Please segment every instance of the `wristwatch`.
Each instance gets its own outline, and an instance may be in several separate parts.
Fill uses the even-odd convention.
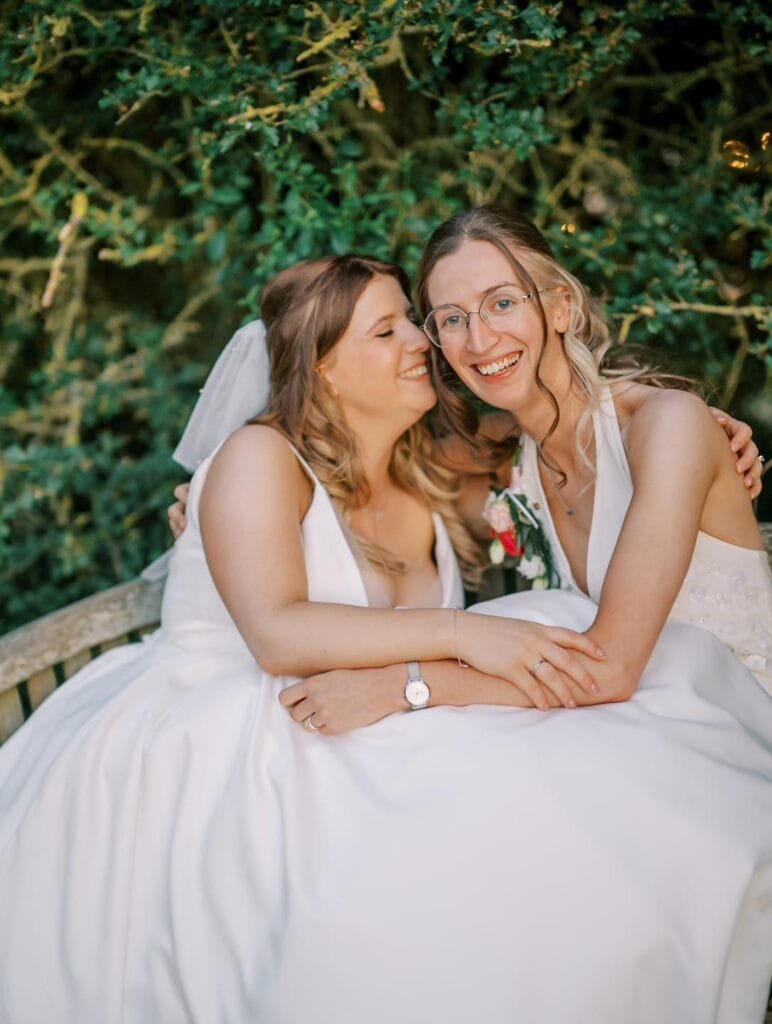
[[[410,706],[410,710],[419,710],[427,707],[430,699],[430,688],[422,677],[420,668],[418,662],[412,661],[407,663],[407,680],[404,692],[405,698]]]

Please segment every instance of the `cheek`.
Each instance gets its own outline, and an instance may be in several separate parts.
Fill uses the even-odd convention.
[[[460,351],[452,351],[443,350],[439,365],[440,375],[442,372],[442,359],[462,380],[470,371],[462,365],[460,358]]]
[[[391,401],[396,370],[393,356],[385,349],[364,348],[353,357],[347,360],[345,367],[339,367],[336,383],[342,398],[358,405],[370,406],[377,405],[386,400]]]

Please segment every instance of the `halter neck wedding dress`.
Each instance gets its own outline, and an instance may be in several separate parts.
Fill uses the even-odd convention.
[[[269,676],[252,659],[210,580],[196,517],[208,461],[193,476],[186,531],[175,547],[159,631],[146,642],[108,652],[63,686],[0,751],[0,1017],[3,1024],[467,1024],[471,1019],[491,1024],[759,1024],[772,952],[772,713],[769,699],[750,673],[711,632],[688,625],[668,625],[635,698],[626,704],[550,713],[493,707],[439,708],[400,714],[339,738],[310,733],[295,724],[276,698],[289,679]],[[327,493],[318,482],[302,528],[310,599],[367,605],[364,580]],[[582,627],[592,616],[592,600],[573,592],[514,595],[479,609]],[[460,603],[462,583],[442,521],[435,517],[437,563],[444,605]],[[598,504],[595,533],[605,529],[607,511]]]

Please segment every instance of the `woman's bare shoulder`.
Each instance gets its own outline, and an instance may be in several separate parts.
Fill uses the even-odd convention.
[[[642,458],[647,462],[653,457],[667,458],[670,463],[676,457],[688,461],[697,458],[707,459],[713,465],[718,465],[717,459],[728,454],[725,436],[701,397],[691,392],[673,388],[661,388],[634,383],[629,388],[621,387],[614,397],[626,449],[632,464]]]
[[[292,495],[296,495],[301,509],[307,505],[310,488],[310,482],[289,442],[281,432],[268,424],[247,424],[232,433],[214,456],[207,478],[205,489],[211,491],[210,481],[216,483],[217,489],[225,495],[235,492],[242,494],[246,491],[281,493],[285,501]]]
[[[665,419],[672,427],[680,424],[708,424],[715,425],[706,403],[695,393],[675,388],[663,388],[632,381],[617,381],[611,385],[615,408],[623,431],[634,427],[641,428],[648,428],[653,420]]]

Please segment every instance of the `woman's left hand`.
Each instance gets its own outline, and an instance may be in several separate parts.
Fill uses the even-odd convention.
[[[763,465],[759,457],[759,450],[752,438],[752,430],[749,425],[730,416],[721,410],[711,407],[710,411],[722,427],[730,440],[731,446],[737,457],[736,467],[738,472],[744,475],[744,483],[751,498],[755,499],[761,492],[761,481],[763,469]]]
[[[337,735],[372,724],[397,711],[408,707],[404,697],[404,665],[384,668],[332,670],[309,677],[285,688],[279,696],[280,703],[288,710],[294,721],[313,731],[306,723],[310,720],[315,729],[327,735]]]

